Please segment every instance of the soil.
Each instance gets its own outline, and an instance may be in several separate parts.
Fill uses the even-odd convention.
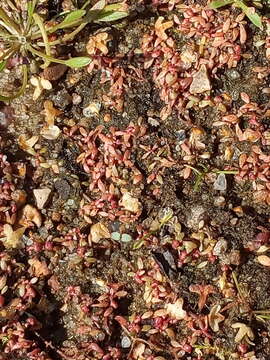
[[[15,111],[11,121],[1,128],[1,151],[13,171],[1,171],[1,184],[9,180],[17,190],[26,191],[26,203],[38,208],[33,190],[47,188],[51,190],[47,203],[39,210],[43,223],[38,227],[33,223],[26,229],[22,238],[23,247],[10,249],[5,246],[3,231],[0,258],[9,257],[8,289],[3,293],[4,301],[0,315],[2,350],[1,359],[158,359],[270,359],[270,298],[270,261],[264,265],[259,260],[259,255],[267,255],[270,248],[269,201],[254,201],[254,187],[251,179],[238,180],[239,154],[250,153],[256,144],[269,157],[270,143],[261,139],[240,141],[233,126],[227,124],[233,134],[224,142],[220,127],[212,124],[227,114],[237,113],[244,104],[240,94],[246,93],[261,111],[254,115],[260,124],[259,132],[264,133],[270,128],[269,100],[269,75],[258,77],[253,67],[269,68],[265,45],[255,47],[256,42],[266,39],[266,29],[260,31],[246,20],[247,38],[242,57],[234,68],[220,67],[211,79],[211,100],[226,93],[228,98],[225,114],[219,111],[217,105],[172,111],[164,120],[160,114],[165,104],[153,75],[158,66],[144,67],[145,57],[141,49],[142,36],[152,32],[159,15],[171,20],[175,14],[183,19],[178,7],[168,10],[166,0],[155,6],[149,1],[130,1],[129,18],[110,24],[90,25],[68,48],[82,49],[90,37],[101,31],[109,33],[111,38],[101,66],[89,73],[86,69],[69,69],[33,102],[34,88],[30,83],[24,95],[8,104]],[[85,149],[88,134],[102,125],[107,136],[118,130],[119,153],[123,153],[130,126],[139,129],[128,141],[132,167],[117,163],[118,181],[101,178],[117,188],[118,199],[112,213],[120,211],[120,215],[110,216],[110,201],[104,201],[103,207],[93,215],[82,207],[101,198],[103,193],[97,187],[91,188],[93,177],[78,159]],[[41,136],[45,123],[44,102],[49,100],[60,111],[54,122],[62,132],[54,141]],[[119,97],[110,91],[113,81],[104,81],[106,59],[116,59],[116,65],[110,65],[124,73],[124,87]],[[159,316],[154,313],[181,298],[187,316],[181,320],[166,312]],[[16,86],[21,73],[17,71],[1,73],[1,91],[9,92]],[[190,145],[194,129],[202,129],[199,139],[204,145],[203,149],[191,145],[192,160],[186,160],[182,144]],[[201,309],[198,304],[199,294],[190,290],[194,284],[213,287]],[[181,52],[189,40],[174,27],[166,33],[175,40],[177,51]],[[18,294],[20,283],[33,279],[36,296],[27,298]],[[126,211],[120,200],[126,191],[139,203],[139,211]],[[215,332],[210,325],[209,312],[216,305],[223,319]],[[23,135],[28,139],[38,135],[32,154],[22,149],[19,138]],[[225,176],[227,183],[225,190],[215,190],[217,171],[233,171]],[[103,223],[109,236],[103,234],[96,240],[90,237],[95,223]],[[253,334],[236,340],[237,329],[232,324],[246,324]],[[35,271],[29,264],[29,258],[46,263],[48,273]],[[101,139],[93,140],[99,152],[96,162],[109,156]],[[14,330],[23,328],[21,337],[32,344],[15,348],[9,341],[19,341]],[[12,307],[11,301],[19,298],[22,305],[10,317],[4,312]],[[101,109],[86,118],[85,108],[94,102]],[[124,102],[120,110],[110,105],[105,96]],[[234,153],[232,159],[223,159],[226,145],[233,147]],[[249,126],[247,116],[239,121],[242,132]],[[157,291],[149,301],[146,296],[148,285]],[[193,167],[187,179],[182,175],[186,165]],[[141,182],[133,183],[137,170],[142,176]],[[206,3],[186,0],[185,4],[192,6]],[[34,326],[25,326],[28,318],[34,318]],[[19,166],[25,166],[25,175],[18,175]],[[22,207],[17,206],[16,228]],[[130,346],[122,346],[125,338],[130,339]],[[169,219],[163,223],[164,213],[170,213]],[[199,157],[207,151],[209,158]],[[112,314],[103,315],[108,307]],[[5,224],[0,215],[1,230]],[[224,248],[217,250],[217,244],[223,244]],[[127,242],[123,241],[123,234],[128,235]],[[188,245],[195,245],[189,254]],[[118,297],[117,290],[126,292]],[[62,2],[56,2],[60,12]],[[2,264],[2,275],[7,271]],[[240,12],[234,9],[231,16]],[[150,317],[142,315],[151,311]],[[75,97],[82,100],[76,104]],[[203,333],[203,324],[208,330]],[[154,174],[153,181],[148,180]]]

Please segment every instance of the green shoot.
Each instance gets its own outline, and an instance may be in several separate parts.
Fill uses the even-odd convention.
[[[219,171],[214,171],[214,173],[219,174],[234,174],[232,175],[238,174],[239,171],[233,170],[217,170]]]
[[[5,60],[3,60],[0,64],[0,72],[1,72],[5,69],[7,61]]]
[[[173,211],[169,208],[170,209],[165,209],[164,214],[161,219],[157,220],[159,221],[157,228],[154,229],[156,230],[151,230],[146,233],[146,234],[136,241],[135,242],[133,245],[133,250],[139,249],[143,246],[145,242],[150,236],[155,234],[165,225],[172,219],[173,215]]]
[[[256,318],[257,319],[263,322],[265,322],[265,320],[270,320],[270,310],[258,310],[256,311],[257,310],[253,311],[253,313]]]
[[[190,165],[185,164],[185,167],[187,167],[191,169],[195,174],[195,176],[194,191],[197,192],[200,188],[205,176],[210,173],[219,174],[232,174],[234,175],[238,173],[238,171],[232,170],[213,170],[211,171],[206,167],[202,164],[199,164],[199,165],[202,169],[201,171]]]
[[[196,177],[194,187],[194,191],[197,192],[200,188],[202,182],[205,176],[208,172],[208,170],[205,166],[201,165],[199,165],[203,170],[201,171],[189,165],[184,165],[187,167],[191,169],[196,175]]]

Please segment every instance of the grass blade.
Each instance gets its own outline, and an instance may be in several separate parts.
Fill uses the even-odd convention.
[[[41,32],[44,43],[46,55],[51,56],[51,52],[49,43],[47,34],[43,21],[39,15],[35,13],[34,15],[33,13],[33,18],[35,22],[38,26]],[[45,60],[44,63],[44,67],[48,67],[50,63],[50,61],[49,60]]]
[[[14,45],[7,50],[6,51],[5,53],[0,56],[0,61],[6,60],[12,56],[18,49],[18,46],[16,45]]]
[[[20,32],[20,30],[18,26],[6,13],[3,9],[4,8],[0,8],[0,19],[4,21],[3,22],[7,30],[11,32],[13,34],[18,35]]]
[[[117,3],[108,5],[104,7],[104,1],[102,4],[98,4],[102,2],[100,1],[93,7],[87,12],[85,19],[88,23],[95,21],[108,22],[119,20],[128,16],[128,12],[124,11],[123,4],[124,3]]]
[[[250,10],[255,8],[250,8],[248,7],[246,11],[244,11],[245,14],[254,25],[262,30],[263,28],[261,17],[255,12],[254,12]]]
[[[72,41],[77,34],[87,25],[86,21],[85,23],[80,24],[75,30],[69,33],[65,34],[62,38],[52,41],[49,42],[50,46],[53,46],[64,43],[68,41]],[[42,44],[38,43],[38,45],[44,46],[44,44]]]
[[[37,1],[38,0],[31,0],[33,1],[29,1],[27,5],[27,12],[28,14],[26,28],[26,34],[29,31],[31,24],[34,12],[36,7]]]
[[[7,60],[5,60],[1,62],[0,65],[0,72],[1,72],[5,69],[7,62]]]
[[[36,7],[37,1],[38,0],[33,0],[29,2],[27,6],[28,20],[29,21],[30,19],[31,21]]]
[[[80,9],[82,10],[76,10],[71,12],[67,15],[63,21],[56,25],[52,27],[47,29],[47,32],[51,34],[60,29],[62,29],[80,25],[84,20],[84,18],[83,18],[86,13],[86,10]]]

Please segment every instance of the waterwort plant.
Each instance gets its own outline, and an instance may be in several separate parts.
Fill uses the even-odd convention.
[[[4,101],[8,101],[18,97],[24,93],[28,80],[29,65],[33,59],[37,61],[43,69],[47,67],[52,63],[62,64],[72,68],[79,68],[88,65],[91,61],[91,57],[73,57],[66,60],[60,59],[53,55],[56,46],[73,40],[76,35],[83,30],[87,24],[95,22],[109,22],[121,19],[127,16],[126,5],[123,3],[118,3],[107,5],[105,0],[100,0],[92,7],[88,8],[90,1],[86,1],[82,8],[72,11],[59,14],[53,19],[46,23],[39,11],[39,0],[32,0],[25,2],[20,2],[16,0],[4,0],[0,7],[0,43],[2,50],[0,57],[0,71],[6,68],[7,64],[14,63],[21,66],[23,76],[21,88],[16,94],[9,96],[4,96],[0,95],[0,100]]]

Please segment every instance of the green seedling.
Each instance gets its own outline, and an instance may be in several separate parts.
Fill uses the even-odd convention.
[[[0,101],[8,101],[18,97],[23,94],[27,85],[28,81],[29,66],[32,60],[37,61],[43,69],[47,67],[52,63],[56,63],[65,65],[71,68],[79,68],[88,65],[91,61],[91,57],[75,57],[65,60],[59,59],[53,55],[56,46],[73,40],[76,35],[83,30],[87,24],[95,22],[109,22],[119,20],[129,15],[123,8],[124,4],[120,3],[107,5],[105,0],[100,0],[92,7],[88,9],[90,1],[86,1],[82,8],[58,15],[47,24],[43,18],[38,12],[38,0],[32,0],[28,1],[24,9],[17,0],[2,0],[0,7],[0,43],[3,49],[2,55],[0,57],[0,71],[4,70],[10,60],[17,58],[22,59],[19,65],[22,69],[22,86],[16,94],[8,96],[0,96]],[[54,40],[50,40],[53,36]]]
[[[199,168],[200,166],[201,170],[199,170],[192,166],[185,164],[185,166],[191,169],[195,174],[195,179],[194,188],[193,188],[195,192],[199,191],[199,190],[206,175],[211,173],[218,174],[237,174],[238,172],[239,171],[231,170],[214,170],[212,171],[202,164],[199,164]]]
[[[261,321],[264,322],[267,320],[270,320],[270,310],[259,310],[257,311],[253,311],[253,313],[256,319]]]
[[[169,209],[165,209],[163,215],[159,220],[158,218],[158,223],[155,229],[153,230],[149,230],[146,234],[136,241],[134,242],[133,247],[134,250],[141,248],[144,244],[147,239],[151,236],[154,235],[161,230],[161,228],[165,225],[171,220],[173,216],[173,212],[172,209],[168,208]]]
[[[229,5],[233,5],[235,7],[240,8],[253,24],[257,27],[261,29],[263,28],[262,24],[262,20],[259,14],[256,12],[254,7],[247,6],[245,2],[241,0],[215,0],[210,3],[210,8],[214,9],[218,9],[225,6]],[[259,0],[255,2],[253,2],[254,6],[261,8],[263,6],[262,5]]]

